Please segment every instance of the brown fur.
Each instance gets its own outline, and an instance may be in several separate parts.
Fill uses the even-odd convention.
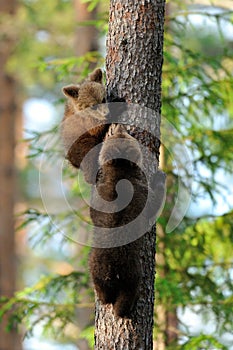
[[[139,295],[139,287],[141,279],[141,265],[139,260],[140,242],[141,238],[136,241],[126,245],[114,248],[93,248],[89,258],[89,264],[92,277],[96,292],[99,298],[103,304],[113,304],[115,314],[119,317],[129,317],[135,303]]]
[[[149,185],[146,177],[142,170],[142,153],[137,140],[128,134],[123,125],[117,125],[112,136],[108,137],[102,147],[101,143],[109,127],[106,123],[107,115],[106,105],[98,106],[103,102],[105,94],[102,82],[102,71],[96,69],[87,81],[80,86],[71,85],[64,88],[63,92],[68,98],[62,128],[62,136],[68,159],[74,167],[83,169],[86,181],[95,185],[93,192],[90,212],[94,227],[94,242],[95,248],[92,248],[89,259],[89,265],[97,295],[103,304],[112,303],[117,317],[129,317],[139,294],[142,272],[140,260],[141,237],[147,230],[149,221],[157,212],[161,204],[161,197],[164,192],[164,177],[160,178],[155,176],[152,180],[153,186],[153,192]],[[113,107],[112,115],[124,112],[126,107],[124,103],[117,108]],[[140,215],[140,220],[132,229],[127,226]],[[155,202],[154,189],[158,189],[159,197]],[[115,97],[111,102],[124,102],[124,100]],[[143,211],[146,204],[147,211]],[[86,107],[91,107],[99,105],[91,109]],[[98,164],[100,168],[97,174]],[[125,203],[129,204],[120,206]]]
[[[96,188],[98,193],[107,203],[101,206],[101,211],[94,208],[98,204],[99,198],[93,193],[92,206],[90,210],[92,220],[95,226],[94,233],[94,241],[96,246],[105,246],[108,248],[92,248],[89,259],[89,265],[96,291],[99,298],[104,304],[108,303],[112,303],[114,308],[115,314],[120,317],[128,317],[130,314],[138,297],[139,288],[142,274],[140,260],[139,260],[142,235],[137,232],[146,233],[149,220],[155,213],[155,209],[154,196],[152,196],[147,211],[133,229],[130,229],[124,226],[139,216],[145,206],[149,191],[152,191],[147,182],[145,175],[141,170],[142,156],[138,141],[129,135],[123,126],[118,125],[113,135],[108,138],[104,143],[99,156],[100,168]],[[131,194],[131,190],[129,186],[123,186],[120,193],[116,192],[117,184],[121,179],[127,179],[133,186],[133,194],[131,202],[124,209],[118,210],[117,205],[113,206],[113,213],[106,212],[110,206],[111,202],[116,200],[118,195],[130,198]],[[121,245],[122,238],[126,235],[130,236],[129,244]],[[131,161],[124,159],[124,156],[131,157]],[[117,155],[119,159],[111,159]],[[112,242],[115,247],[111,248],[111,242]],[[113,229],[108,233],[109,228]],[[164,189],[164,182],[162,186]]]
[[[106,104],[102,104],[105,100],[105,88],[102,82],[102,73],[101,69],[97,69],[88,77],[90,78],[80,85],[69,85],[64,87],[63,92],[67,99],[64,116],[61,128],[61,134],[66,153],[66,157],[74,167],[83,169],[85,178],[88,183],[95,183],[95,177],[98,167],[98,156],[100,147],[98,147],[88,154],[92,148],[98,145],[103,139],[108,127],[106,123],[107,108]],[[85,160],[83,158],[87,156]]]

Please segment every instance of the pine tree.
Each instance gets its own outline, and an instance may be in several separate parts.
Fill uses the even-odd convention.
[[[152,145],[154,153],[153,162],[149,157],[144,167],[151,173],[156,171],[158,164],[159,141],[152,138],[148,132],[143,135],[133,126],[141,124],[144,130],[154,130],[159,135],[161,96],[161,76],[163,57],[163,31],[165,2],[153,0],[123,0],[119,1],[111,0],[110,7],[109,32],[107,42],[107,55],[106,64],[108,93],[115,91],[121,97],[125,98],[128,103],[139,104],[145,112],[144,106],[156,113],[141,113],[139,107],[137,116],[129,113],[129,119],[126,123],[131,125],[131,133],[145,145]],[[155,256],[155,249],[156,231],[154,225],[152,230],[144,235],[140,255],[143,268],[143,280],[141,284],[140,297],[130,319],[115,319],[111,308],[104,306],[97,302],[96,309],[95,349],[144,349],[149,350],[153,348],[152,332],[153,324],[154,296]]]

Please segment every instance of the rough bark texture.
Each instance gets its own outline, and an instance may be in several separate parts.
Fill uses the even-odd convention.
[[[110,8],[109,29],[107,44],[107,55],[106,64],[108,93],[115,89],[120,97],[126,98],[127,102],[140,104],[154,110],[157,117],[150,113],[139,113],[135,115],[130,114],[127,123],[131,125],[131,133],[145,145],[150,145],[155,155],[153,161],[149,160],[144,165],[148,172],[155,172],[158,165],[159,143],[147,133],[140,134],[133,126],[137,124],[137,119],[142,118],[141,123],[145,130],[149,130],[159,134],[161,99],[161,74],[163,58],[163,33],[165,0],[111,0]],[[151,350],[153,346],[152,334],[153,324],[154,294],[155,256],[155,243],[156,237],[155,226],[151,231],[145,234],[139,258],[143,267],[143,279],[140,291],[140,297],[130,319],[115,318],[111,305],[103,306],[97,299],[96,306],[96,316],[95,349],[104,349],[108,350],[117,349],[125,350],[136,349]]]
[[[1,27],[1,32],[4,39],[0,41],[0,92],[1,90],[0,99],[0,241],[0,296],[12,296],[15,290],[16,266],[14,244],[14,211],[15,179],[14,158],[15,136],[16,99],[15,82],[13,78],[6,73],[6,64],[14,44],[14,40],[4,27]],[[0,350],[20,350],[19,338],[14,330],[9,333],[5,332],[6,320],[5,318],[0,326]],[[16,8],[16,1],[12,0],[0,1],[0,15],[14,15]]]

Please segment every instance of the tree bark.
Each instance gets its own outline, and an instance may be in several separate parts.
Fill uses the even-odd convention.
[[[148,130],[159,136],[161,100],[161,77],[163,57],[163,33],[165,0],[111,0],[110,5],[109,31],[107,42],[107,56],[106,61],[107,87],[108,93],[114,90],[121,97],[125,97],[128,103],[138,104],[152,109],[154,113],[147,112],[139,108],[137,115],[130,113],[127,122],[130,126],[130,133],[143,144],[149,146],[154,155],[153,159],[145,157],[144,168],[150,173],[154,173],[158,167],[159,141],[148,133],[142,133],[134,126],[140,124],[144,130]],[[155,253],[156,231],[154,225],[152,230],[144,235],[139,256],[143,267],[140,296],[130,318],[126,319],[116,318],[113,313],[112,307],[102,305],[97,299],[96,303],[95,336],[95,349],[104,349],[109,350],[116,349],[127,350],[134,349],[153,350],[153,333],[154,287],[155,265]]]
[[[0,65],[1,69],[0,74],[0,160],[0,235],[1,242],[0,245],[0,295],[9,297],[13,296],[15,290],[16,272],[16,263],[14,237],[14,207],[15,185],[15,168],[14,159],[15,137],[15,120],[17,112],[16,93],[16,84],[13,78],[6,71],[6,64],[14,44],[13,38],[6,32],[0,44]],[[0,331],[0,350],[17,350],[21,349],[18,336],[14,330],[6,334],[5,328],[7,320],[5,318],[1,324]],[[13,0],[0,1],[0,15],[12,16],[15,14],[17,1]],[[4,34],[4,27],[0,29]]]

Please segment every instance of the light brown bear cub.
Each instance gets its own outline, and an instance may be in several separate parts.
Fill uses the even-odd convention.
[[[106,119],[107,113],[107,105],[103,104],[105,101],[105,88],[102,82],[103,78],[102,70],[98,68],[93,72],[85,82],[80,85],[68,85],[63,88],[63,92],[67,99],[63,121],[61,127],[61,134],[66,153],[66,157],[74,167],[83,169],[85,180],[89,183],[95,183],[95,178],[98,167],[98,156],[103,138],[109,126]]]

